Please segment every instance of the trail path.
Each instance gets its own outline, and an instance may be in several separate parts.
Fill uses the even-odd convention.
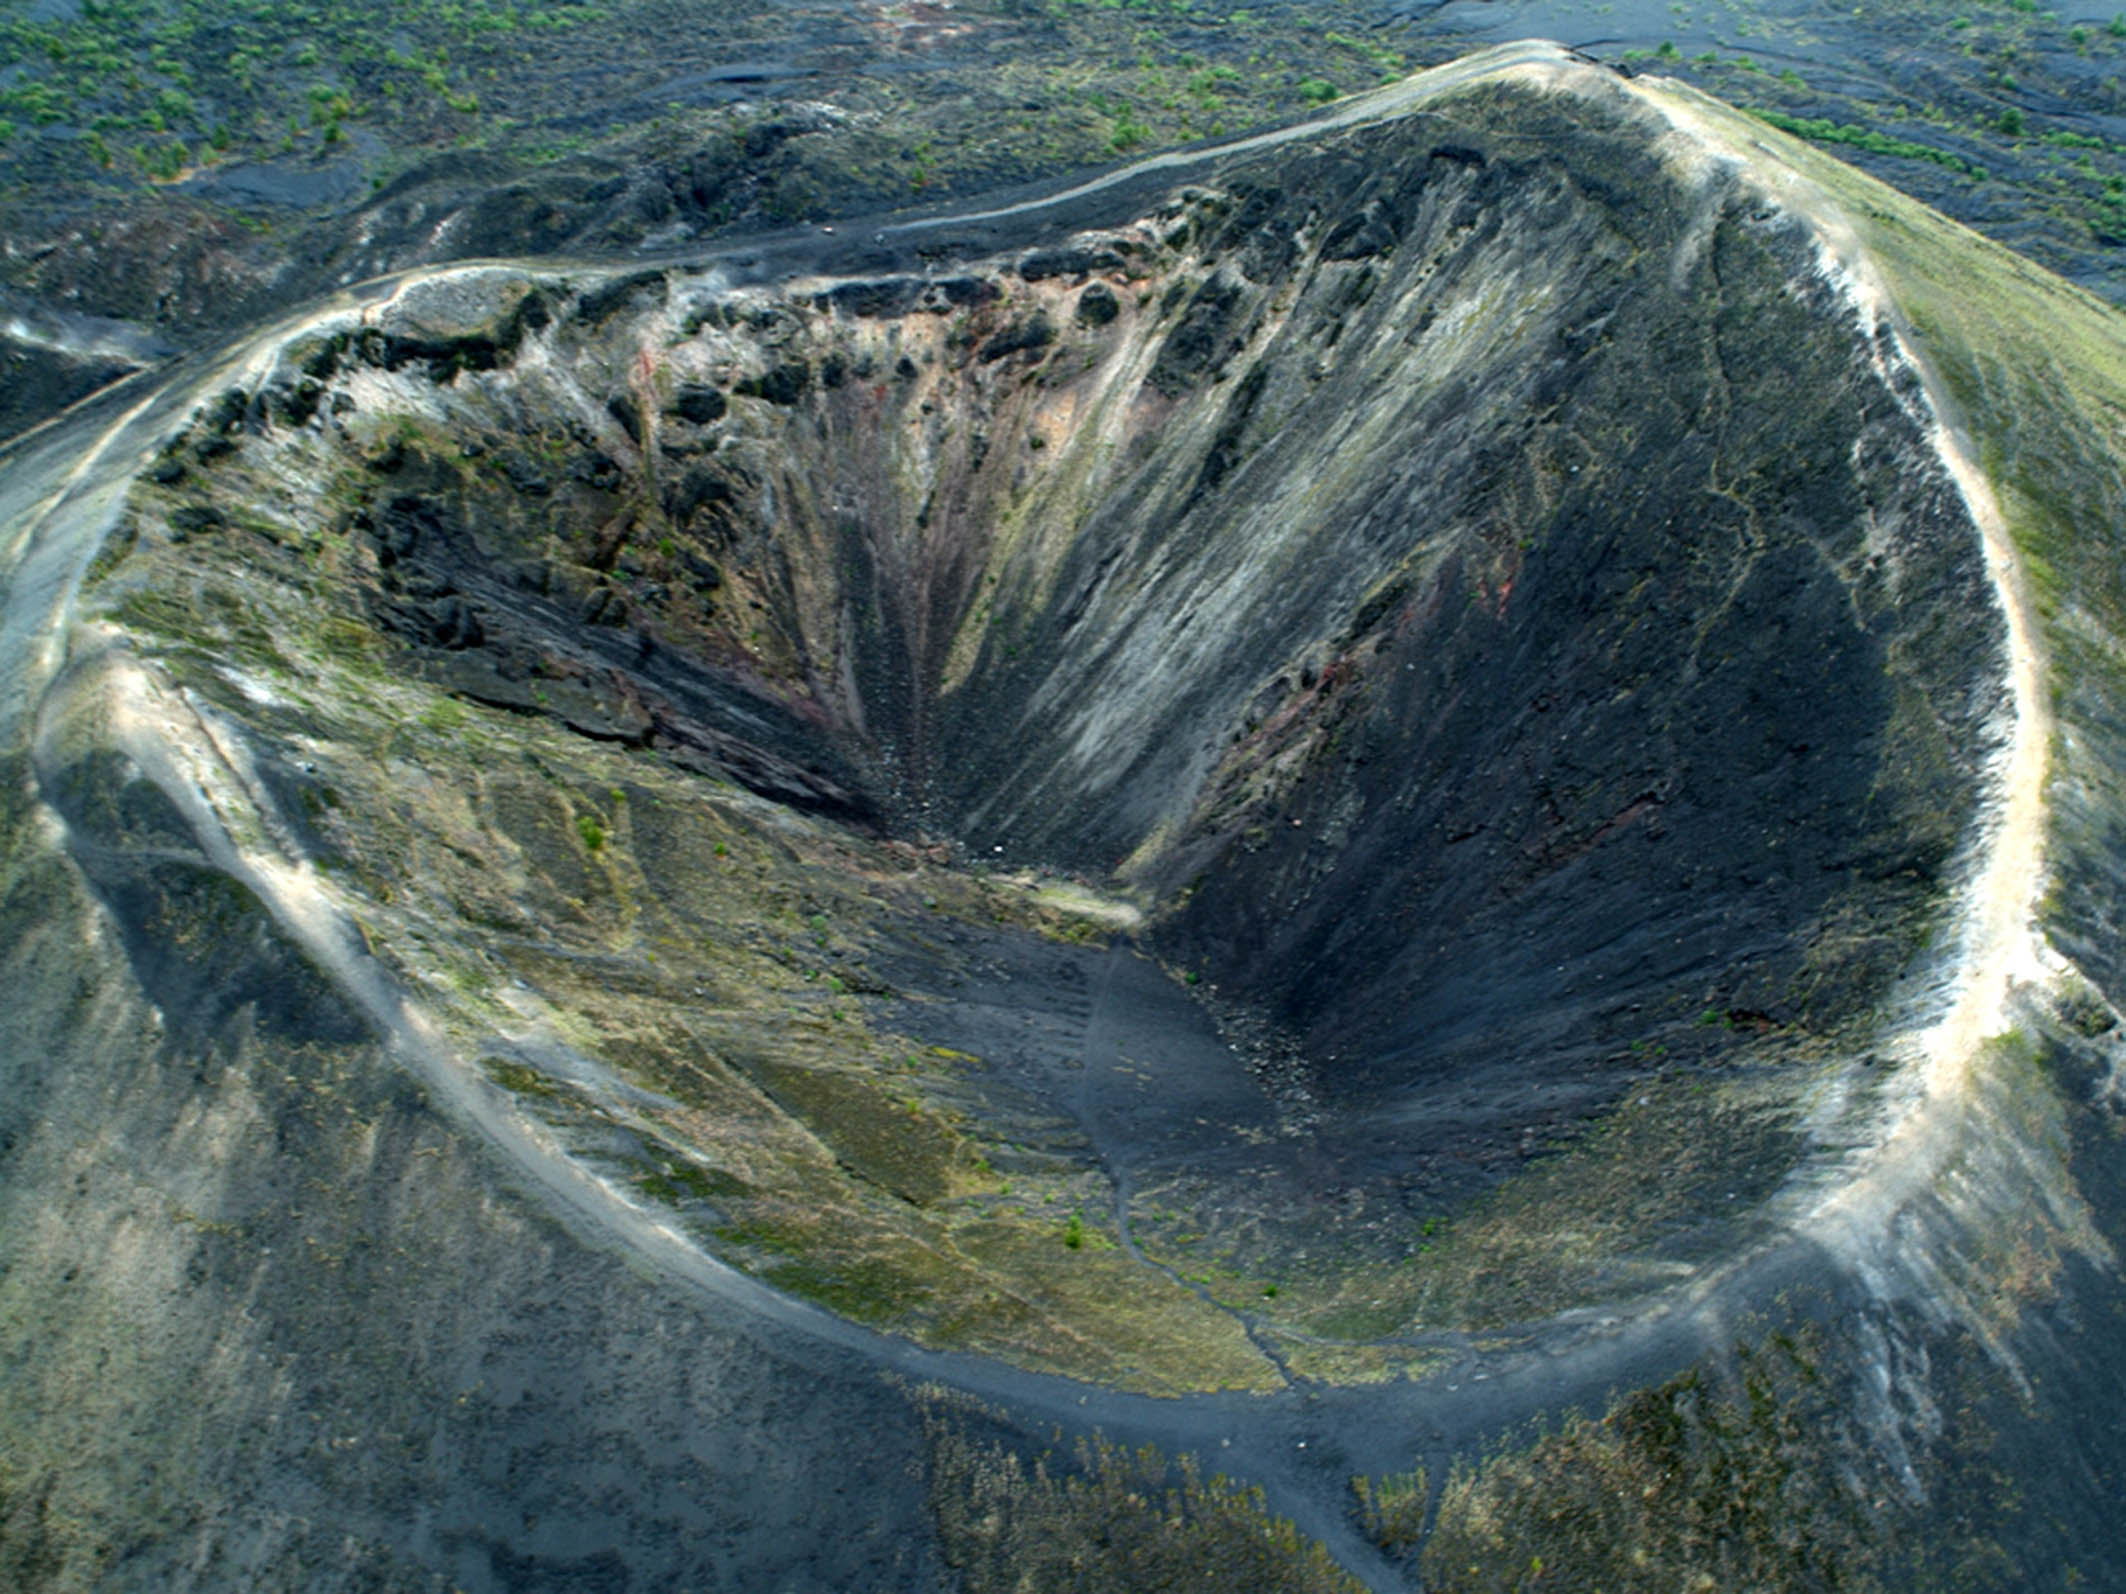
[[[1747,168],[1782,206],[1812,227],[1823,252],[1826,272],[1840,287],[1864,329],[1888,325],[1904,358],[1921,379],[1931,442],[1982,536],[1985,566],[2005,623],[2012,719],[1994,767],[1995,792],[1980,826],[1979,867],[1962,896],[1953,1002],[1923,1040],[1925,1062],[1921,1088],[1883,1140],[1869,1150],[1866,1168],[1807,1212],[1803,1228],[1849,1256],[1864,1257],[1880,1248],[1893,1215],[1932,1183],[1956,1150],[1966,1126],[1960,1110],[1987,1041],[2007,1029],[2011,987],[2048,977],[2037,921],[2045,870],[2045,783],[2051,722],[2034,610],[2006,518],[1977,458],[1968,426],[1842,207],[1819,187],[1775,157],[1767,143],[1737,139],[1729,113],[1690,90],[1655,80],[1630,84],[1630,91],[1683,135],[1688,157]]]
[[[0,637],[0,741],[19,745],[35,707],[71,656],[109,647],[119,743],[180,806],[212,861],[250,887],[387,1038],[392,1052],[496,1158],[505,1176],[591,1241],[618,1249],[676,1287],[780,1340],[795,1338],[870,1369],[948,1384],[1015,1412],[1031,1431],[1050,1422],[1209,1456],[1217,1468],[1264,1484],[1273,1509],[1290,1515],[1376,1589],[1402,1587],[1398,1571],[1358,1537],[1348,1518],[1350,1474],[1406,1469],[1422,1449],[1440,1454],[1548,1408],[1637,1382],[1701,1353],[1733,1306],[1783,1286],[1808,1260],[1799,1246],[1761,1255],[1624,1315],[1575,1314],[1525,1329],[1512,1345],[1435,1378],[1364,1390],[1292,1389],[1267,1398],[1214,1394],[1173,1401],[1124,1394],[975,1357],[929,1351],[798,1302],[715,1260],[676,1228],[582,1167],[452,1050],[441,1028],[365,949],[346,906],[310,862],[265,839],[278,833],[235,728],[155,680],[109,639],[73,625],[72,594],[129,477],[196,402],[231,381],[260,373],[286,338],[349,321],[415,283],[494,267],[482,261],[384,279],[279,322],[222,357],[189,361],[0,449],[0,534],[9,587]],[[1954,1107],[1989,1036],[2000,1028],[2012,982],[2043,971],[2032,921],[2042,875],[2046,720],[2035,628],[2006,527],[1939,382],[1915,354],[1936,417],[1936,444],[1984,536],[1987,567],[2006,619],[2014,719],[2004,747],[1980,865],[1965,897],[1960,973],[1952,1006],[1928,1038],[1925,1089],[1852,1181],[1808,1213],[1799,1236],[1862,1252],[1939,1172],[1965,1128]],[[887,232],[906,235],[1063,207],[1128,182],[1416,111],[1436,95],[1480,79],[1521,73],[1562,82],[1586,70],[1555,44],[1530,42],[1498,48],[1333,107],[1311,121],[1211,147],[1154,157],[1041,199],[896,223]],[[1806,183],[1774,174],[1766,185],[1816,229],[1862,313],[1885,314],[1890,303],[1838,209]],[[1763,168],[1752,152],[1658,84],[1624,87],[1712,156]],[[1082,1111],[1096,1116],[1095,1070],[1113,1066],[1118,1042],[1096,1001],[1087,1033]],[[1131,1254],[1145,1261],[1130,1226],[1128,1169],[1117,1170],[1117,1223]],[[642,261],[622,267],[527,261],[509,269],[637,271]]]

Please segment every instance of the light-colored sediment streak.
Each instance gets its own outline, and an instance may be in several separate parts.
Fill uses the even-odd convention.
[[[172,353],[170,346],[145,327],[118,319],[54,312],[41,307],[32,314],[17,313],[0,322],[0,336],[19,344],[70,359],[120,362],[139,366]]]
[[[1864,1262],[1888,1244],[1895,1215],[1934,1182],[1978,1126],[1970,1109],[1987,1043],[2010,1029],[2009,1000],[2015,985],[2049,977],[2037,917],[2045,870],[2045,781],[2050,720],[2042,679],[2042,657],[2023,577],[2005,518],[1958,425],[1942,410],[1947,398],[1921,359],[1914,357],[1937,415],[1932,438],[1982,535],[1986,568],[2004,616],[2013,724],[1997,762],[1996,796],[1983,822],[1982,861],[1962,904],[1958,970],[1952,1004],[1921,1038],[1923,1061],[1918,1095],[1878,1146],[1860,1176],[1827,1195],[1809,1216],[1809,1229]],[[2102,1244],[2085,1222],[2077,1223],[2083,1245]]]
[[[1957,1004],[1928,1038],[1930,1089],[1952,1085],[1982,1042],[2002,1032],[2011,985],[2048,976],[2036,921],[2045,865],[2044,796],[2050,716],[2042,680],[2042,658],[2023,572],[1996,497],[1971,455],[1968,440],[1944,411],[1946,399],[1933,375],[1919,362],[1938,420],[1935,444],[1983,535],[1986,564],[2006,620],[2009,675],[2016,722],[2001,765],[1999,808],[1993,819],[1986,866],[1973,888],[1966,926],[1966,972]]]
[[[1843,205],[1790,164],[1737,113],[1664,79],[1641,80],[1621,86],[1675,130],[1669,157],[1687,171],[1741,173],[1815,233],[1826,277],[1846,299],[1864,333],[1886,327],[1923,388],[1929,439],[1980,534],[1986,571],[2005,623],[2005,662],[2012,718],[1992,768],[1993,790],[1980,821],[1973,874],[1963,889],[1948,1009],[1919,1037],[1918,1084],[1852,1177],[1818,1197],[1800,1217],[1801,1231],[1854,1259],[1875,1276],[1896,1215],[1931,1187],[1974,1131],[1970,1109],[1987,1042],[2010,1029],[2009,1000],[2017,983],[2044,981],[2051,972],[2037,917],[2045,878],[2045,785],[2051,724],[2038,627],[2011,531],[1955,405]],[[2084,1244],[2103,1245],[2085,1222],[2073,1224]],[[2075,1204],[2050,1191],[2056,1215]]]

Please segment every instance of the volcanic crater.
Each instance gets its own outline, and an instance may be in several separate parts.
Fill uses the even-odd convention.
[[[648,1258],[670,1244],[917,1344],[1148,1393],[1335,1387],[1438,1372],[1485,1332],[1650,1307],[1793,1234],[1926,1086],[1931,1039],[1972,980],[1972,916],[2032,711],[2015,691],[2007,601],[1940,405],[1899,321],[1821,220],[1669,105],[1544,47],[1294,129],[964,215],[887,219],[651,266],[485,263],[388,278],[284,325],[111,416],[100,550],[81,575],[68,662],[36,694],[25,764],[172,1047],[214,1056],[301,1055],[378,1122],[447,1107],[534,1190]],[[378,1098],[369,1046],[411,1068],[417,1099]],[[305,1133],[290,1100],[238,1135]]]

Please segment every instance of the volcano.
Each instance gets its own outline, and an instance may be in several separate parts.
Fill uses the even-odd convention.
[[[1534,43],[1499,47],[1273,131],[946,213],[861,219],[659,262],[495,261],[405,272],[105,391],[0,454],[6,556],[0,1310],[7,1373],[0,1554],[21,1587],[909,1588],[1922,1587],[2126,1582],[2110,1508],[2120,1456],[2118,1028],[2126,342],[2116,312],[1857,173],[1693,91]]]

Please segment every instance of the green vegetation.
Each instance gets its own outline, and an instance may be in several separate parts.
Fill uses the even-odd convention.
[[[437,141],[454,136],[479,108],[471,81],[523,54],[522,35],[574,36],[594,28],[610,14],[600,3],[515,4],[513,0],[414,0],[393,10],[391,29],[378,28],[373,11],[351,0],[306,5],[267,0],[232,10],[209,0],[90,0],[75,16],[0,19],[0,58],[22,68],[0,92],[0,110],[39,127],[90,124],[103,141],[99,158],[160,178],[184,165],[172,148],[257,155],[287,144],[326,146],[340,141],[345,120],[381,121],[398,137]]]
[[[1982,178],[1987,175],[1984,169],[1951,152],[1870,129],[1832,122],[1826,119],[1797,117],[1769,108],[1750,107],[1749,114],[1773,126],[1816,143],[1840,145],[1895,158],[1924,161]]]
[[[1421,1537],[1428,1496],[1426,1472],[1421,1468],[1411,1472],[1377,1477],[1355,1476],[1350,1480],[1361,1526],[1367,1538],[1389,1555],[1400,1555],[1416,1547]]]
[[[491,1057],[481,1060],[490,1079],[513,1094],[543,1100],[559,1100],[563,1094],[559,1087],[545,1075],[530,1066],[507,1059]]]
[[[746,1194],[749,1188],[744,1182],[720,1171],[705,1168],[690,1162],[666,1162],[637,1174],[635,1181],[637,1187],[653,1199],[674,1207]]]
[[[1531,1589],[1747,1589],[1765,1594],[1841,1589],[2009,1587],[1997,1546],[1983,1536],[2015,1508],[2014,1490],[1985,1457],[1987,1430],[1967,1412],[1944,1439],[1911,1456],[1937,1509],[1926,1514],[1854,1415],[1857,1403],[1826,1334],[1812,1326],[1735,1345],[1731,1355],[1618,1399],[1598,1419],[1570,1413],[1529,1444],[1504,1446],[1477,1464],[1460,1463],[1446,1481],[1422,1558],[1426,1588],[1452,1594]]]
[[[1030,1462],[1005,1447],[973,1438],[968,1429],[979,1410],[941,1392],[933,1394],[924,1420],[930,1459],[930,1495],[946,1557],[967,1594],[1011,1594],[1030,1589],[1069,1589],[1084,1594],[1136,1594],[1152,1588],[1186,1594],[1247,1590],[1273,1594],[1353,1594],[1360,1588],[1319,1545],[1304,1538],[1290,1521],[1268,1513],[1261,1491],[1217,1475],[1205,1476],[1192,1456],[1171,1460],[1151,1446],[1128,1450],[1098,1435]]]
[[[19,69],[0,91],[0,181],[13,162],[34,160],[42,175],[85,176],[83,161],[165,181],[194,161],[316,155],[345,147],[356,128],[384,139],[397,166],[405,153],[465,143],[494,145],[538,164],[584,145],[580,131],[541,128],[585,110],[576,92],[556,97],[557,77],[574,85],[601,71],[619,83],[686,71],[662,16],[641,0],[409,0],[382,30],[359,0],[253,0],[233,13],[209,0],[92,0],[74,17],[0,20],[0,58]],[[814,214],[860,165],[878,159],[900,171],[904,190],[996,180],[1000,153],[1022,176],[1247,125],[1400,74],[1412,63],[1395,44],[1322,27],[1318,16],[1275,17],[1142,0],[1042,0],[1058,49],[1019,51],[986,88],[997,105],[923,108],[888,98],[895,129],[826,164],[811,150],[776,151],[777,163],[796,167],[762,186],[775,211],[790,218]],[[687,41],[705,66],[736,50],[805,49],[804,21],[734,14],[703,16]],[[711,144],[727,130],[743,150],[750,119],[679,105],[655,111],[616,103],[611,133],[675,132]],[[968,147],[973,118],[991,120],[1008,103],[1015,128],[978,155]],[[878,99],[872,90],[840,84],[859,103]],[[1223,59],[1204,58],[1207,26]],[[72,138],[66,128],[91,128],[99,142]]]
[[[1758,1355],[1738,1347],[1743,1398],[1733,1400],[1696,1369],[1622,1400],[1598,1421],[1574,1415],[1525,1450],[1503,1452],[1480,1467],[1459,1466],[1445,1485],[1437,1528],[1425,1548],[1426,1586],[1443,1590],[1516,1589],[1533,1561],[1561,1588],[1646,1587],[1648,1576],[1689,1587],[1692,1574],[1710,1574],[1717,1586],[1772,1591],[1842,1586],[1881,1556],[1879,1533],[1864,1496],[1846,1484],[1835,1465],[1795,1465],[1806,1453],[1833,1454],[1849,1436],[1851,1419],[1816,1373],[1816,1346],[1780,1337]]]

